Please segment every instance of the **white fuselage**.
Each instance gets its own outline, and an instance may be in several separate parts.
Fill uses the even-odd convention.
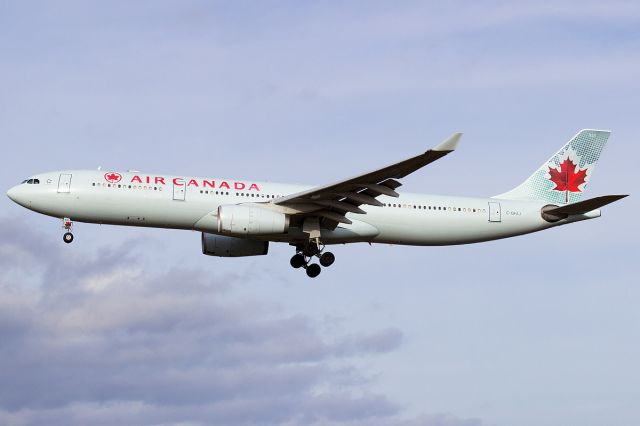
[[[182,177],[133,172],[76,171],[49,172],[32,177],[40,182],[36,184],[24,183],[13,188],[8,193],[9,197],[23,206],[40,213],[60,218],[69,218],[75,221],[105,224],[196,230],[215,234],[218,230],[206,218],[214,214],[220,205],[267,203],[280,197],[305,190],[308,186],[222,179]],[[542,218],[540,212],[545,203],[539,202],[402,193],[397,198],[385,196],[378,197],[384,206],[360,206],[367,214],[346,214],[353,224],[340,224],[334,231],[322,230],[322,241],[327,244],[365,242],[413,245],[446,245],[471,243],[503,238],[537,231],[561,224],[600,216],[598,211],[549,224]],[[293,243],[305,240],[307,236],[294,226],[286,234],[262,236],[251,235],[246,238]]]

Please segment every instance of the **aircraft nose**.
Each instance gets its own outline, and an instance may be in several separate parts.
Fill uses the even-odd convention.
[[[7,195],[11,200],[15,202],[16,191],[16,187],[14,186],[7,191]]]
[[[20,194],[21,190],[20,190],[19,186],[14,186],[7,191],[7,195],[10,199],[18,204],[23,205],[23,202],[21,202],[21,198]]]

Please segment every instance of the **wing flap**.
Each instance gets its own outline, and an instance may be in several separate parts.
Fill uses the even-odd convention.
[[[362,192],[347,192],[343,193],[340,193],[336,195],[346,199],[352,200],[359,204],[364,204],[376,206],[381,206],[384,204],[375,198]]]
[[[345,212],[349,212],[357,214],[365,214],[366,212],[357,206],[345,201],[325,200],[318,200],[314,202],[320,206],[324,206],[336,209],[337,210]]]

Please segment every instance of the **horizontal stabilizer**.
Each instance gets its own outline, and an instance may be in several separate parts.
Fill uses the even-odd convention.
[[[548,221],[553,222],[569,217],[567,216],[585,214],[604,206],[619,200],[628,196],[629,195],[609,195],[597,197],[590,199],[562,206],[556,207],[551,206],[543,208],[542,217]]]

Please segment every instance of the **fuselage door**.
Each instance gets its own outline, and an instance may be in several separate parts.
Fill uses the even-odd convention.
[[[173,188],[173,199],[179,201],[185,201],[186,190],[186,186],[183,182],[181,185],[177,185],[174,181]]]
[[[60,174],[59,178],[59,182],[57,192],[60,193],[70,193],[70,187],[72,176],[71,174]]]
[[[489,207],[489,222],[501,222],[501,207],[499,202],[490,202],[488,203]]]

